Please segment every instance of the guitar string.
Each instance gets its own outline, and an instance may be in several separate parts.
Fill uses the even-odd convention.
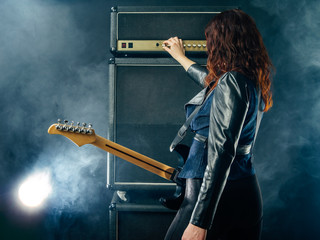
[[[160,168],[140,159],[134,156],[122,151],[115,148],[107,144],[104,145],[115,150],[126,155],[135,159],[148,165],[162,171],[167,173],[171,175],[173,174],[173,173],[166,171]]]

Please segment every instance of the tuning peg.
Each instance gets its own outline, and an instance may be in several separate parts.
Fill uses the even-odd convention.
[[[75,130],[74,126],[72,125],[74,125],[74,121],[72,121],[68,130],[70,131],[68,132],[74,132]]]
[[[86,129],[85,128],[87,124],[86,123],[82,123],[83,128],[82,126],[81,131],[82,134],[86,134]]]
[[[69,129],[67,125],[68,121],[69,120],[64,120],[64,124],[62,128],[63,131],[68,131]]]
[[[77,125],[75,129],[75,132],[80,133],[81,131],[80,126],[80,122],[77,122]]]
[[[88,135],[91,135],[93,133],[92,128],[92,124],[90,123],[89,122],[88,127],[87,131],[86,131]]]
[[[58,130],[62,130],[61,121],[61,119],[59,119],[57,120],[58,124],[57,126],[56,124],[56,129]]]

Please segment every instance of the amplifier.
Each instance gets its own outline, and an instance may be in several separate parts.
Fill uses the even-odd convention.
[[[113,141],[162,163],[175,168],[178,164],[178,159],[176,154],[169,151],[169,147],[178,130],[185,121],[185,117],[184,104],[202,89],[188,77],[183,68],[173,58],[147,58],[111,58],[109,63],[108,124],[107,139]],[[136,189],[159,189],[170,190],[176,186],[167,180],[110,154],[107,154],[107,184],[108,188],[121,190]],[[205,66],[206,62],[206,58],[191,58],[196,62]],[[189,141],[192,136],[188,134],[185,140]]]
[[[236,8],[231,6],[227,7],[216,7],[212,6],[206,7],[201,6],[183,7],[131,7],[120,6],[111,8],[111,18],[110,51],[116,56],[126,56],[147,55],[168,56],[168,53],[162,49],[163,41],[176,36],[183,39],[186,52],[186,55],[197,57],[205,57],[207,49],[204,31],[207,24],[213,16],[227,9]]]
[[[126,201],[121,200],[118,196],[118,192],[115,192],[111,201],[109,208],[109,240],[139,240],[144,239],[163,240],[168,229],[177,211],[170,210],[161,205],[158,200],[161,195],[156,191],[149,190],[151,191],[134,192],[126,194]]]

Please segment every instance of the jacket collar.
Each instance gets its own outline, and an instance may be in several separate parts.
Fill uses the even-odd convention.
[[[208,90],[209,90],[213,83],[212,81],[209,86],[206,87],[202,90],[188,102],[184,106],[186,110],[186,107],[189,105],[198,105],[196,106],[203,104],[203,103],[206,98],[206,94]],[[219,81],[225,77],[227,73],[226,73],[222,75],[218,81],[221,82]]]
[[[188,105],[201,105],[203,102],[205,98],[208,87],[207,87],[202,90],[196,95],[188,102],[185,105],[185,109],[187,106]]]

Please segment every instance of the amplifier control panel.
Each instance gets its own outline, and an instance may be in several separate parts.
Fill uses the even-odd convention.
[[[155,52],[164,51],[163,46],[163,41],[165,40],[118,40],[117,43],[117,51],[120,52]],[[206,44],[206,40],[184,40],[183,43],[184,47],[186,51],[195,52],[205,52],[207,51]]]

